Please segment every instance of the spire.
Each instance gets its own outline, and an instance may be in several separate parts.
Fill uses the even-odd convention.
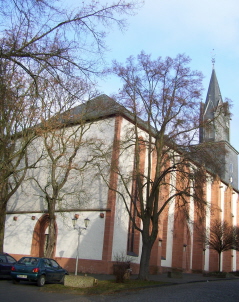
[[[213,48],[212,55],[212,67],[214,70],[215,60],[215,53]]]
[[[213,117],[213,113],[215,112],[219,105],[220,105],[223,103],[219,85],[214,67],[215,60],[214,60],[212,73],[207,94],[205,105],[205,109],[204,114],[206,119],[212,119]]]
[[[202,104],[201,109],[201,121],[207,126],[200,129],[200,142],[215,141],[213,142],[225,141],[229,142],[229,137],[230,125],[229,127],[230,118],[228,110],[228,104],[223,102],[215,70],[214,66],[215,64],[215,55],[212,58],[212,72],[207,94],[205,104]]]
[[[233,187],[238,188],[238,158],[237,160],[238,153],[230,144],[230,115],[228,102],[223,102],[217,78],[215,70],[215,55],[212,56],[212,72],[207,94],[205,103],[201,103],[200,119],[202,127],[199,130],[199,143],[209,143],[209,151],[220,163],[220,170],[214,170],[215,166],[214,164],[207,163],[206,167],[213,172],[218,174],[223,181],[230,183]]]
[[[223,103],[219,86],[215,70],[215,53],[213,48],[212,55],[212,60],[211,58],[212,64],[212,72],[208,90],[205,104],[204,109],[204,119],[212,119],[214,116],[214,114],[219,105],[220,105]]]

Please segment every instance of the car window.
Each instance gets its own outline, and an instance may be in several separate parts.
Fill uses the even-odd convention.
[[[47,267],[51,267],[51,265],[48,259],[44,259],[44,266]]]
[[[4,255],[0,255],[0,263],[6,262],[6,259]]]
[[[30,263],[30,259],[27,257],[23,257],[25,258],[21,258],[19,261],[19,263],[24,264]]]
[[[16,261],[14,258],[8,255],[6,256],[8,263],[15,263]]]
[[[38,260],[37,258],[27,257],[23,257],[25,258],[21,258],[18,263],[19,263],[31,266],[32,265],[36,265],[38,261]]]
[[[31,259],[31,264],[34,265],[36,265],[38,261],[38,259],[34,258]]]
[[[57,268],[59,267],[58,263],[54,260],[50,259],[49,259],[52,267]]]

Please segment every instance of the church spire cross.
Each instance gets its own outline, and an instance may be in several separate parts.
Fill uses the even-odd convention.
[[[212,51],[212,60],[211,58],[212,63],[212,67],[214,70],[215,61],[215,57],[216,57],[214,49]]]

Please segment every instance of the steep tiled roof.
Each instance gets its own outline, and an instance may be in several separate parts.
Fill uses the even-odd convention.
[[[126,109],[111,98],[104,94],[101,95],[90,100],[78,106],[73,108],[69,111],[67,113],[71,117],[71,121],[73,119],[76,123],[79,118],[79,117],[85,120],[92,120],[106,117],[124,112]]]
[[[82,104],[71,109],[63,114],[63,121],[72,124],[76,124],[81,121],[92,121],[117,115],[122,115],[133,123],[137,122],[137,125],[144,130],[149,131],[149,128],[146,123],[123,106],[121,105],[113,99],[103,93],[102,95],[96,97]],[[150,131],[154,132],[154,128],[150,127]]]
[[[219,105],[223,103],[221,94],[218,82],[216,75],[215,69],[213,68],[212,72],[209,86],[207,94],[206,101],[204,107],[204,112],[205,116],[204,119],[211,119],[214,117],[213,114],[216,110],[218,106]]]

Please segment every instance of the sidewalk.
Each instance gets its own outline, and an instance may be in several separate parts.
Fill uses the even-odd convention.
[[[149,276],[149,280],[159,281],[164,282],[176,284],[190,283],[199,282],[208,282],[213,281],[226,280],[239,279],[239,277],[232,276],[227,278],[208,277],[204,276],[202,275],[204,274],[194,274],[184,273],[182,274],[182,278],[169,278],[167,273],[162,273],[164,274],[151,275]],[[99,280],[113,280],[115,279],[114,275],[100,275],[94,274],[93,277]],[[137,275],[131,275],[130,279],[137,279]]]
[[[150,275],[150,280],[160,281],[165,282],[170,282],[176,284],[190,283],[199,282],[206,282],[224,280],[229,280],[234,279],[239,277],[231,276],[227,278],[218,278],[213,276],[209,277],[207,276],[203,276],[203,274],[185,273],[182,274],[182,278],[169,278],[166,272],[165,274],[155,275]]]

